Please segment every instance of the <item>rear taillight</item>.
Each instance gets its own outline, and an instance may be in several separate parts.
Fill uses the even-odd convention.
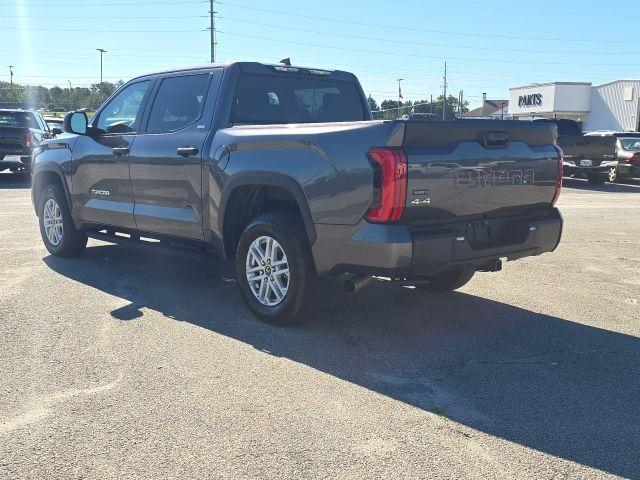
[[[631,164],[632,163],[640,163],[640,152],[639,152],[629,156],[626,160],[625,158],[625,163]]]
[[[27,148],[31,148],[33,143],[33,139],[32,132],[29,130],[25,130],[24,133],[24,139],[23,137],[24,142],[23,142],[25,147]]]
[[[562,150],[559,146],[555,145],[554,146],[558,154],[557,179],[555,192],[552,201],[552,206],[555,205],[559,198],[562,189],[563,175],[563,168],[564,154]]]
[[[374,197],[370,208],[366,216],[367,220],[378,223],[383,222],[391,222],[399,220],[403,214],[406,200],[407,184],[407,158],[404,150],[393,148],[376,148],[368,151],[368,156],[374,168]]]

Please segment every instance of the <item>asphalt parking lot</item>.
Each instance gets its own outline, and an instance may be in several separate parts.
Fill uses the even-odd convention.
[[[437,296],[376,283],[352,297],[328,290],[314,317],[301,326],[287,329],[270,328],[254,320],[243,304],[226,265],[214,260],[195,260],[92,241],[84,256],[76,259],[50,258],[41,243],[27,185],[18,177],[0,174],[0,478],[561,478],[640,477],[640,182],[592,187],[582,180],[566,180],[560,206],[566,221],[564,238],[557,252],[506,264],[502,274],[481,273],[461,291]]]

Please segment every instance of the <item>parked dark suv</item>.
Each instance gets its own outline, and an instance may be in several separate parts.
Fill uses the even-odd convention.
[[[229,63],[144,75],[125,84],[88,120],[84,112],[71,112],[65,120],[66,135],[43,143],[35,153],[32,195],[44,244],[53,256],[79,256],[90,237],[112,241],[184,246],[204,251],[212,247],[225,258],[234,260],[240,291],[253,314],[268,322],[284,324],[300,317],[310,307],[318,277],[341,276],[345,290],[354,291],[373,275],[381,275],[434,293],[455,289],[467,283],[476,271],[499,271],[503,259],[512,260],[554,250],[560,240],[563,220],[554,205],[561,190],[562,153],[554,144],[556,126],[514,121],[372,121],[367,100],[355,76],[347,72],[254,63]]]
[[[32,148],[38,146],[40,142],[53,136],[47,124],[38,112],[30,110],[8,109],[0,109],[0,171],[7,170],[14,172],[29,172],[31,164]]]

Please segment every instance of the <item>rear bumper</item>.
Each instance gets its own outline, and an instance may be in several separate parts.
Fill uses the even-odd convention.
[[[9,169],[16,170],[23,170],[28,168],[31,164],[31,158],[30,154],[19,153],[9,152],[4,152],[0,151],[0,171]]]
[[[472,225],[468,222],[460,222],[416,230],[403,225],[392,225],[370,224],[364,221],[357,225],[345,239],[340,232],[345,226],[316,225],[318,239],[312,250],[317,270],[320,275],[333,275],[347,272],[360,274],[381,275],[411,278],[426,277],[465,266],[473,266],[479,269],[485,268],[499,258],[514,260],[555,250],[561,238],[563,222],[560,212],[554,208],[549,208],[544,214],[495,218],[488,221],[504,232],[496,241],[486,240],[481,244],[475,241]]]
[[[587,175],[592,174],[606,174],[612,167],[616,167],[619,163],[616,161],[609,161],[600,163],[599,165],[585,166],[580,165],[574,162],[566,162],[566,160],[563,164],[563,175],[565,176],[585,174]]]

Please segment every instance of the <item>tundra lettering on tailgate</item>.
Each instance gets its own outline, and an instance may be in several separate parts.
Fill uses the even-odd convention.
[[[466,170],[454,176],[454,188],[467,187],[473,188],[478,187],[495,187],[513,185],[528,185],[534,183],[534,169],[519,170],[493,170],[489,171],[479,170]]]

